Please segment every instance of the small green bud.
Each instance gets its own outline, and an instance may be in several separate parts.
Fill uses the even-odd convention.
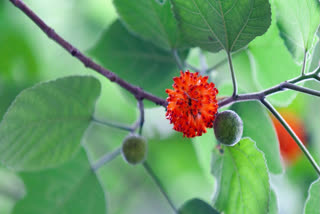
[[[237,113],[233,111],[229,110],[227,110],[220,113],[218,113],[216,118],[214,122],[214,133],[217,139],[220,143],[228,146],[232,146],[239,142],[242,136],[243,132],[243,123],[241,119]]]
[[[122,146],[122,153],[123,157],[129,164],[133,164],[133,165],[141,163],[145,160],[147,152],[147,141],[143,137],[135,135],[128,135],[124,140]]]

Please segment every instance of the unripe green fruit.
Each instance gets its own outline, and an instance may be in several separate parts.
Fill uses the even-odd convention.
[[[227,110],[218,114],[214,122],[214,132],[217,139],[220,143],[228,146],[232,146],[239,142],[242,136],[243,132],[243,123],[241,119],[238,114],[233,111]]]
[[[130,164],[134,164],[132,165],[138,164],[144,161],[146,157],[147,151],[147,141],[143,137],[135,135],[130,135],[124,139],[122,146],[122,152],[123,158]]]

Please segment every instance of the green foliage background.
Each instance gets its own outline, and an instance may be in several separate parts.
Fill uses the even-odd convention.
[[[61,111],[66,117],[80,116],[85,120],[68,124],[79,126],[79,132],[66,133],[64,139],[75,138],[74,147],[63,150],[66,158],[41,157],[42,148],[25,160],[21,155],[10,160],[11,154],[28,154],[28,148],[24,142],[39,139],[31,135],[16,134],[21,138],[16,149],[6,153],[11,144],[6,139],[0,146],[2,165],[0,171],[0,214],[43,213],[109,213],[113,214],[158,213],[172,213],[172,210],[142,166],[129,166],[120,156],[100,169],[96,175],[91,171],[89,163],[93,163],[106,153],[113,151],[120,146],[127,132],[90,122],[93,103],[97,100],[93,117],[132,125],[139,114],[131,96],[109,81],[89,70],[44,35],[41,31],[8,1],[0,1],[0,115],[1,119],[11,103],[19,92],[37,83],[73,75],[90,75],[99,80],[100,84],[83,84],[83,90],[71,90],[73,96],[81,95],[82,102],[90,100],[86,107],[63,97],[57,101],[41,102],[42,109],[36,111],[30,107],[27,115],[23,108],[8,115],[13,118],[20,114],[30,117],[42,115],[57,117]],[[226,60],[226,54],[221,49],[238,52],[233,53],[233,61],[241,92],[255,92],[294,77],[300,73],[301,51],[295,46],[296,42],[303,44],[313,56],[308,62],[308,71],[314,70],[320,57],[319,44],[314,48],[316,41],[309,38],[313,35],[304,34],[305,26],[315,30],[320,21],[316,20],[319,7],[316,1],[307,0],[314,7],[308,8],[303,7],[303,12],[315,14],[313,21],[283,9],[281,0],[271,0],[271,7],[262,0],[255,2],[262,9],[254,16],[260,21],[248,16],[248,24],[264,26],[252,35],[252,29],[241,30],[238,16],[247,14],[247,8],[238,9],[244,14],[233,14],[226,20],[207,10],[206,1],[196,0],[192,2],[203,7],[196,11],[190,10],[191,1],[180,0],[167,0],[163,5],[156,1],[136,0],[140,7],[131,0],[105,0],[41,1],[32,0],[25,2],[63,37],[123,78],[165,99],[164,90],[172,84],[172,77],[178,75],[178,70],[170,49],[180,48],[179,55],[193,65],[199,67],[203,66],[199,61],[199,48],[185,49],[196,46],[213,52],[202,52],[210,67]],[[143,132],[149,143],[149,148],[147,161],[161,180],[167,192],[182,213],[194,212],[215,213],[210,205],[229,214],[238,209],[245,213],[250,209],[258,213],[302,213],[310,184],[318,178],[305,157],[300,157],[296,164],[285,168],[280,158],[277,138],[268,113],[257,102],[241,103],[231,106],[244,120],[244,138],[236,148],[226,148],[224,156],[220,156],[211,128],[204,136],[191,139],[182,138],[181,134],[173,132],[164,115],[166,110],[146,102],[148,107]],[[309,138],[308,147],[319,163],[320,157],[320,146],[319,119],[314,116],[320,107],[319,99],[291,92],[275,95],[270,100],[276,107],[292,111],[304,120]],[[223,63],[210,74],[210,80],[216,84],[222,97],[232,94],[232,85],[227,63]],[[41,128],[58,139],[61,127],[44,122]],[[306,25],[298,29],[292,28],[288,22],[292,16]],[[305,209],[312,210],[318,202],[310,198]],[[319,179],[310,189],[311,197],[317,193]],[[225,21],[229,28],[222,30],[214,25]],[[0,128],[0,133],[11,132],[3,122]],[[193,28],[205,28],[211,32],[209,36]],[[306,86],[320,90],[318,83],[306,83]],[[302,38],[294,37],[295,43],[285,38],[302,33]],[[38,103],[27,97],[21,101],[22,107],[27,102]],[[243,203],[237,201],[236,193],[246,197]],[[50,90],[44,95],[37,92],[28,96],[50,96]],[[293,9],[300,8],[298,0],[291,4]],[[8,168],[28,170],[23,172],[15,172]],[[242,193],[237,187],[238,182],[244,188]],[[272,21],[267,17],[272,10]],[[253,38],[264,33],[271,24],[264,36]],[[62,103],[74,106],[68,109]],[[53,169],[60,161],[65,163]],[[235,170],[240,172],[240,177],[236,177]],[[25,124],[29,125],[28,118],[24,118]],[[21,126],[17,120],[14,128]],[[136,15],[148,11],[145,16]],[[39,204],[39,200],[51,202]],[[250,192],[250,188],[254,188],[256,192]],[[205,18],[199,20],[199,14]],[[177,31],[178,25],[183,30]],[[32,132],[35,128],[28,126]],[[81,143],[85,150],[79,148]],[[74,183],[80,179],[81,184]],[[216,40],[221,40],[218,46]],[[229,185],[234,188],[228,190]],[[225,175],[227,179],[221,180]]]

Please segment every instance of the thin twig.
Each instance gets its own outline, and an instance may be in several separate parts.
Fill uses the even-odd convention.
[[[207,69],[205,73],[210,73],[210,72],[215,70],[219,68],[228,62],[228,59],[226,58],[222,60],[218,62],[218,63],[211,67]]]
[[[46,35],[57,43],[66,50],[73,56],[82,62],[85,66],[90,68],[96,71],[104,76],[110,80],[116,83],[130,92],[136,97],[149,100],[159,105],[166,107],[167,105],[167,101],[142,90],[142,89],[127,82],[118,77],[117,75],[99,65],[94,62],[89,58],[83,54],[60,36],[41,19],[29,8],[20,0],[10,0],[13,4],[28,16]],[[236,102],[250,100],[255,99],[259,99],[268,89],[259,93],[239,95],[237,96],[225,99],[219,102],[219,107]],[[316,80],[320,81],[320,77],[316,75],[320,74],[320,65],[313,74],[308,74],[301,76],[287,82],[294,84],[301,81],[311,79],[311,77]],[[277,90],[272,90],[268,95],[279,92],[284,89],[278,86],[271,87]],[[176,58],[181,67],[183,68],[181,61],[178,55],[177,56],[177,51],[173,51]],[[236,83],[235,78],[233,78],[233,82]],[[228,54],[229,60],[232,57]],[[232,64],[229,66],[233,69]],[[233,74],[235,72],[230,72]]]
[[[318,75],[320,72],[320,62],[319,60],[319,64],[317,68],[316,69],[315,73]]]
[[[200,73],[201,75],[205,75],[206,73],[207,68],[208,70],[208,65],[206,59],[206,57],[202,51],[200,49],[199,54],[199,60],[201,68],[200,69]]]
[[[237,82],[233,66],[232,61],[231,55],[230,52],[227,52],[228,60],[231,74],[233,86],[233,92],[232,97],[237,97],[238,90],[237,87]]]
[[[140,113],[140,121],[139,128],[139,132],[140,136],[142,134],[142,130],[145,119],[144,108],[143,100],[138,100],[138,105]]]
[[[138,99],[146,99],[151,101],[158,105],[166,107],[167,105],[167,101],[143,90],[141,88],[131,84],[120,78],[117,75],[101,66],[85,55],[60,36],[41,19],[28,7],[24,4],[22,0],[10,0],[13,4],[28,16],[47,36],[58,44],[83,63],[85,67],[91,68],[128,91]],[[237,83],[232,63],[231,54],[227,52],[233,85],[233,93],[232,97],[219,101],[219,107],[221,107],[235,102],[251,100],[261,100],[270,111],[273,111],[273,107],[264,99],[267,96],[284,90],[288,88],[310,94],[318,96],[318,92],[298,86],[288,85],[288,83],[293,84],[306,80],[314,79],[315,80],[320,81],[319,72],[320,74],[320,66],[313,72],[309,74],[305,74],[306,54],[305,55],[301,75],[298,77],[265,90],[257,93],[238,95],[237,88]],[[282,119],[283,124],[291,135],[296,141],[313,165],[320,175],[320,170],[306,149],[296,136],[292,130],[286,124]],[[184,71],[184,67],[178,54],[177,50],[173,50],[173,54],[180,69]],[[147,170],[149,165],[144,165]],[[281,116],[277,118],[282,120]],[[275,116],[278,114],[274,111]]]
[[[116,210],[112,213],[117,213],[117,214],[121,213],[125,213],[125,211],[131,206],[127,206],[130,204],[132,200],[135,200],[137,195],[139,194],[139,190],[143,187],[147,180],[147,176],[149,175],[147,175],[142,178],[137,176],[134,176],[138,178],[134,178],[130,179],[130,182],[128,182],[127,190],[130,190],[130,194],[126,194],[122,197],[121,198],[121,206],[118,206]],[[128,173],[124,176],[129,176],[129,173]]]
[[[117,123],[108,121],[103,121],[98,119],[94,117],[93,116],[92,121],[98,124],[101,124],[102,125],[116,128],[127,131],[131,131],[129,132],[133,131],[133,128],[127,125]]]
[[[138,104],[139,114],[139,118],[133,126],[132,128],[132,132],[134,132],[139,126],[139,134],[140,136],[142,134],[142,130],[145,119],[144,108],[143,100],[139,99],[138,98],[138,102],[137,106]]]
[[[277,111],[267,100],[263,99],[262,98],[261,102],[276,118],[282,125],[287,131],[295,141],[296,143],[300,148],[308,159],[309,161],[320,176],[320,168],[315,161],[312,156],[304,145],[292,129],[286,122],[283,118]]]
[[[122,147],[118,148],[110,153],[108,153],[105,155],[95,163],[92,167],[93,170],[96,171],[101,167],[107,163],[111,161],[117,157],[117,156],[121,154],[121,148]]]
[[[286,82],[288,82],[294,84],[305,81],[305,80],[316,79],[316,75],[317,76],[315,72],[315,71],[308,74],[306,74],[302,76],[301,75]]]
[[[223,59],[213,66],[207,69],[205,73],[210,73],[212,71],[216,70],[228,62],[228,58],[227,57]],[[241,51],[237,51],[239,52],[231,53],[231,57],[232,56],[234,57],[240,53],[242,53]]]
[[[305,49],[303,61],[301,72],[301,76],[304,76],[305,74],[306,60],[308,51],[307,53],[307,49]]]
[[[254,93],[240,94],[235,97],[232,96],[228,98],[221,100],[218,102],[219,108],[238,102],[244,101],[255,100],[260,100],[266,97],[274,94],[279,92],[287,90],[289,87],[293,88],[292,85],[301,82],[309,80],[316,80],[320,81],[318,76],[318,72],[320,69],[320,67],[319,67],[312,72],[303,76],[300,76],[291,80],[283,82],[277,85],[259,92]],[[307,91],[313,93],[314,93],[314,91],[310,89],[307,90]],[[306,93],[306,87],[301,93],[302,92]],[[298,86],[294,88],[296,89],[301,88]]]
[[[91,68],[92,69],[109,79],[111,82],[115,82],[120,86],[128,91],[136,97],[144,98],[151,101],[158,105],[166,107],[167,105],[167,101],[152,94],[147,92],[136,86],[131,84],[120,78],[115,74],[107,69],[96,63],[93,60],[86,56],[76,48],[66,41],[51,28],[39,17],[27,6],[20,0],[10,0],[14,5],[22,11],[42,30],[49,38],[53,40],[58,44],[83,63],[85,67]]]
[[[177,50],[178,49],[173,49],[172,52],[177,65],[180,70],[184,71],[185,67],[181,60],[181,59]]]
[[[197,72],[201,73],[200,69],[186,62],[185,64],[187,68],[188,68],[196,72]]]
[[[316,76],[315,79],[320,82],[320,77],[318,76]]]
[[[288,83],[284,83],[284,87],[288,89],[294,90],[300,92],[311,95],[320,97],[320,91],[315,90],[299,86],[294,84]]]
[[[177,212],[178,214],[178,211],[176,207],[175,206],[167,193],[166,193],[165,189],[160,180],[153,171],[152,169],[147,162],[144,162],[143,165],[148,174],[150,175],[156,184],[157,185],[164,196],[176,214]]]

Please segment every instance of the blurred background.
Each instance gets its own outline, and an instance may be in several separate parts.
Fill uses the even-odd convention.
[[[56,44],[50,40],[23,14],[8,1],[0,1],[0,119],[19,91],[41,81],[51,80],[59,77],[73,75],[94,75],[101,81],[103,88],[95,113],[97,117],[130,124],[136,120],[138,113],[135,104],[128,102],[118,87],[86,68]],[[149,139],[150,144],[148,160],[153,164],[154,169],[164,184],[167,191],[177,206],[189,199],[197,197],[211,203],[215,182],[204,162],[210,159],[210,152],[216,145],[211,129],[206,135],[193,139],[181,139],[181,135],[171,131],[171,127],[164,117],[165,112],[164,108],[151,108],[146,110],[146,121],[143,134]],[[57,32],[74,46],[86,53],[97,41],[110,24],[118,18],[111,0],[54,0],[26,0],[27,5],[31,8]],[[171,209],[153,182],[141,166],[130,166],[123,161],[121,156],[99,170],[100,180],[106,192],[109,213],[120,214],[151,213],[155,210],[159,213],[172,213]],[[317,177],[313,169],[308,162],[288,139],[284,132],[275,123],[280,141],[291,144],[282,147],[284,171],[281,175],[272,175],[272,185],[278,197],[279,212],[285,214],[302,213],[304,202],[307,196],[308,187]],[[299,94],[288,107],[279,107],[280,112],[296,130],[319,162],[320,156],[320,133],[318,129],[320,121],[317,117],[320,105],[320,99]],[[106,153],[118,148],[127,133],[116,129],[92,124],[88,129],[83,143],[87,146],[89,158],[94,161]],[[24,189],[23,183],[18,174],[2,167],[0,171],[0,214],[10,214],[15,203],[26,195],[28,191]],[[229,95],[231,91],[231,85],[227,66],[223,65],[211,74],[211,79],[219,86],[220,95]],[[248,73],[250,69],[254,70],[249,52],[239,54],[234,65],[240,73]],[[189,55],[188,61],[195,66],[199,66],[199,49],[193,49]],[[209,66],[213,66],[223,58],[220,54],[213,54],[205,53]],[[251,79],[242,79],[243,87],[257,88]],[[199,157],[199,145],[201,150],[208,149],[208,155]],[[308,82],[308,87],[320,89],[316,84]],[[315,61],[320,59],[320,53],[316,53]]]

